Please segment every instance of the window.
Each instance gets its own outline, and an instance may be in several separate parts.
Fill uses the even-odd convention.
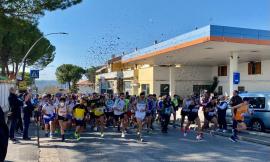
[[[218,86],[218,95],[222,95],[223,93],[223,86]]]
[[[243,86],[238,86],[238,91],[241,92],[245,92],[245,87]]]
[[[131,85],[131,81],[124,81],[124,92],[129,92],[127,93],[131,94],[131,88],[132,90]]]
[[[261,62],[249,62],[248,65],[248,74],[251,75],[261,74]]]
[[[170,90],[170,85],[168,84],[161,84],[160,87],[160,95],[165,96],[163,95],[168,95]]]
[[[149,84],[141,84],[141,88],[142,92],[145,92],[147,96],[150,92],[150,88]]]
[[[208,90],[209,90],[211,86],[212,85],[193,85],[193,93],[196,94],[200,94],[203,92],[201,91]]]
[[[259,109],[264,109],[265,107],[265,97],[243,97],[245,98],[243,99],[248,98],[249,102],[250,108]]]
[[[227,76],[227,66],[219,66],[218,69],[218,76]]]

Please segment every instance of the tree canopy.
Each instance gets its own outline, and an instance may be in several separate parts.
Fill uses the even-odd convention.
[[[97,68],[93,66],[89,68],[88,68],[85,73],[85,75],[89,81],[92,81],[90,82],[95,83],[95,79],[96,73]]]
[[[37,39],[43,36],[43,33],[38,29],[37,24],[34,24],[30,21],[12,17],[0,16],[0,62],[2,70],[2,75],[6,76],[10,76],[11,74],[15,75],[17,74],[19,65],[25,55],[27,51]],[[41,69],[45,67],[53,61],[55,54],[55,48],[48,39],[44,38],[35,46],[25,61],[25,65],[30,66],[35,65]],[[12,68],[12,70],[9,69]]]
[[[76,84],[82,77],[85,72],[86,71],[82,68],[78,66],[70,64],[63,64],[56,69],[56,73],[55,74],[58,82],[62,84],[68,83],[69,89],[71,89],[71,82],[74,88]]]
[[[62,9],[62,10],[82,2],[82,0],[1,0],[0,3],[0,14],[8,16],[12,16],[22,18],[26,18],[30,19],[35,18],[44,14],[45,11],[53,11],[58,9]]]

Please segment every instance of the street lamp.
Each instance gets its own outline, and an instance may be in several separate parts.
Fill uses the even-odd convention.
[[[23,58],[21,62],[16,75],[16,79],[17,79],[19,71],[21,67],[25,61],[26,57],[27,58],[31,51],[40,40],[50,35],[54,35],[59,34],[65,35],[69,33],[62,32],[58,32],[56,33],[50,33],[42,36],[34,42],[34,43],[29,49]]]

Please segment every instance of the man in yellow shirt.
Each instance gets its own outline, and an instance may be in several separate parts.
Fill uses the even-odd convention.
[[[81,98],[80,101],[80,103],[76,105],[75,106],[73,109],[73,118],[75,119],[76,129],[74,135],[77,140],[80,140],[80,135],[81,129],[85,124],[85,118],[87,113],[87,109],[86,104],[87,106],[87,100],[85,98]]]

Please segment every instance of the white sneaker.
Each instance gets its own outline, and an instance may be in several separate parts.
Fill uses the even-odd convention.
[[[202,140],[202,139],[201,135],[197,135],[196,138],[198,140]]]
[[[184,137],[188,136],[187,135],[186,131],[184,134]]]
[[[125,138],[125,133],[123,131],[121,137],[124,138]]]
[[[214,136],[215,134],[214,135],[215,131],[211,130],[210,133],[211,136]]]
[[[226,133],[227,133],[227,130],[224,130],[221,132]]]
[[[52,140],[53,138],[53,134],[50,134],[49,136]]]
[[[104,133],[101,133],[101,138],[105,137],[104,136]]]

